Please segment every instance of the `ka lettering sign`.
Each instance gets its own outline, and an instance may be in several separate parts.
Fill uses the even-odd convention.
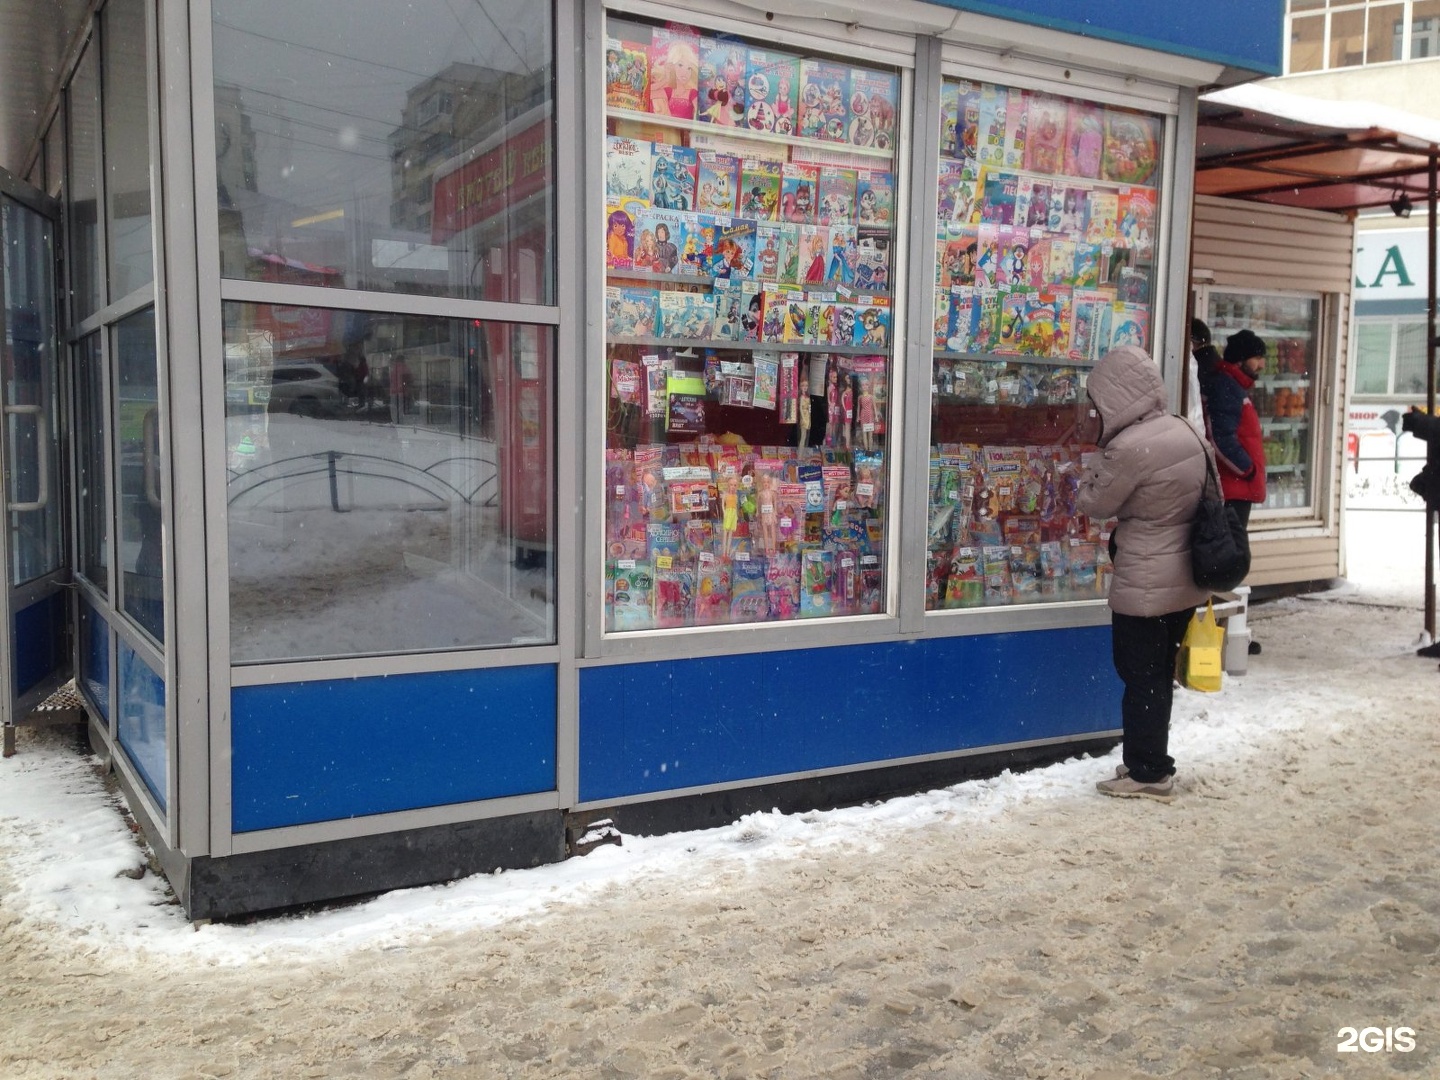
[[[1426,230],[1422,229],[1382,230],[1360,233],[1357,238],[1354,287],[1356,301],[1411,299],[1425,300],[1427,292],[1426,270],[1428,258]]]

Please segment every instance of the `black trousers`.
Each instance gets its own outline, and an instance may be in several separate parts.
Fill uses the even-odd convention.
[[[1242,526],[1248,528],[1248,521],[1254,504],[1248,501],[1242,500],[1226,500],[1226,505],[1234,510]]]
[[[1134,616],[1112,613],[1112,650],[1115,669],[1124,685],[1122,700],[1123,738],[1123,761],[1136,781],[1147,783],[1160,780],[1174,773],[1174,760],[1168,753],[1168,735],[1173,696],[1173,676],[1177,654],[1193,609],[1186,609],[1158,616]]]

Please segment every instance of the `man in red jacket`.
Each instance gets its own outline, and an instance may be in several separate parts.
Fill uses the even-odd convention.
[[[1261,424],[1249,394],[1266,363],[1266,345],[1252,330],[1243,329],[1228,337],[1222,358],[1200,372],[1200,382],[1208,432],[1215,452],[1223,496],[1227,504],[1234,508],[1240,521],[1247,526],[1252,507],[1266,498],[1266,471]],[[1260,653],[1259,642],[1251,641],[1250,653]]]

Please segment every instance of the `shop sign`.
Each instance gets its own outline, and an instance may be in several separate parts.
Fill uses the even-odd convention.
[[[435,181],[432,205],[432,242],[443,243],[455,234],[501,214],[547,185],[550,172],[551,124],[548,117]]]
[[[1395,432],[1402,412],[1401,408],[1391,405],[1370,406],[1352,405],[1347,409],[1346,428],[1351,432],[1362,432],[1385,431]]]
[[[1425,228],[1398,230],[1382,230],[1358,233],[1356,247],[1354,288],[1356,301],[1411,299],[1426,300],[1427,290],[1428,241]]]

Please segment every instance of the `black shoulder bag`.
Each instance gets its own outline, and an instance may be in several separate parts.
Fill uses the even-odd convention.
[[[1243,582],[1250,569],[1250,554],[1247,531],[1234,510],[1226,504],[1221,493],[1218,475],[1209,447],[1195,434],[1205,454],[1207,473],[1206,481],[1191,529],[1192,576],[1198,586],[1216,592],[1227,592]]]

